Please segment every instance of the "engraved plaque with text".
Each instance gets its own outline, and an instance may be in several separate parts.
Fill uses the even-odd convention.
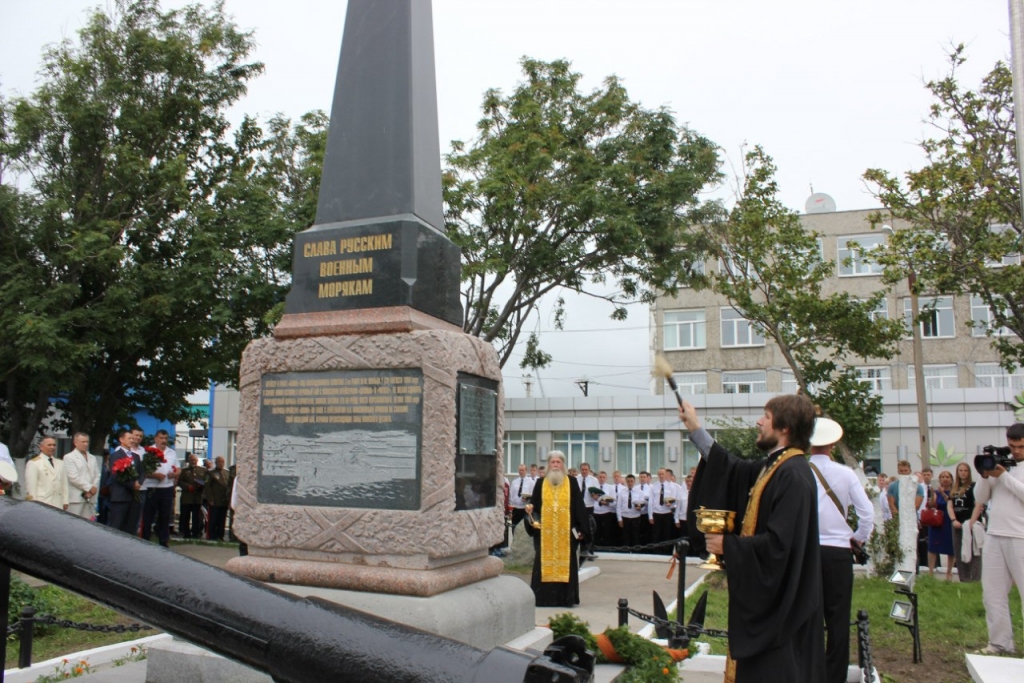
[[[496,453],[496,412],[497,392],[487,388],[460,382],[459,389],[459,448],[461,453],[490,455]]]
[[[458,433],[456,459],[456,510],[485,508],[496,506],[497,468],[497,420],[498,384],[492,380],[459,372],[457,401]]]
[[[419,369],[399,370],[347,370],[316,372],[269,373],[262,376],[258,497],[260,503],[407,510],[419,510],[423,377]]]

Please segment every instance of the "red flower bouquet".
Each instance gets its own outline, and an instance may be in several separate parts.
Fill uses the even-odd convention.
[[[150,446],[145,448],[145,453],[143,457],[143,468],[147,476],[152,475],[166,460],[162,452],[156,447]]]
[[[133,488],[138,479],[138,474],[131,457],[124,457],[114,462],[111,469],[117,481],[126,487]],[[134,491],[134,498],[137,503],[141,500],[140,491]]]

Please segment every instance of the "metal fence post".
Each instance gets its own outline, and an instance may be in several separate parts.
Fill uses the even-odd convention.
[[[31,667],[33,638],[34,634],[34,616],[37,610],[31,606],[26,606],[22,608],[20,615],[20,622],[22,626],[20,633],[19,658],[18,668],[22,669]]]
[[[857,628],[858,656],[858,665],[862,672],[862,680],[870,682],[874,682],[873,671],[873,662],[870,647],[869,624],[868,612],[862,609],[858,611],[856,624]]]
[[[676,622],[680,627],[674,630],[673,637],[673,641],[680,641],[673,644],[674,647],[687,647],[689,643],[689,638],[686,638],[684,629],[685,609],[685,594],[687,586],[686,571],[686,558],[688,547],[688,542],[684,539],[680,539],[677,543],[675,548],[679,570],[677,586],[676,615]]]
[[[624,598],[620,598],[618,601],[618,625],[623,626],[628,624],[628,600]]]

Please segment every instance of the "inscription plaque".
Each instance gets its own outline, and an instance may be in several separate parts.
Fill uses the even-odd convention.
[[[458,433],[456,459],[456,510],[485,508],[496,506],[497,470],[497,415],[498,383],[492,380],[463,373],[458,374],[457,415]]]
[[[497,392],[487,388],[460,382],[459,389],[459,448],[461,453],[492,455],[496,453],[496,412]]]
[[[420,509],[420,458],[422,415],[423,376],[420,369],[343,371],[271,373],[263,375],[260,411],[261,430],[258,469],[258,499],[260,503],[407,510]]]

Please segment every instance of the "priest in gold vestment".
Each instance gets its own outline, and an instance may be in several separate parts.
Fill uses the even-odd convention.
[[[577,550],[580,544],[586,542],[589,530],[587,513],[582,492],[574,478],[566,475],[565,457],[561,451],[550,451],[547,463],[547,474],[535,484],[530,503],[526,508],[534,523],[527,519],[527,531],[534,538],[535,556],[531,586],[535,594],[535,606],[571,607],[580,603]]]

